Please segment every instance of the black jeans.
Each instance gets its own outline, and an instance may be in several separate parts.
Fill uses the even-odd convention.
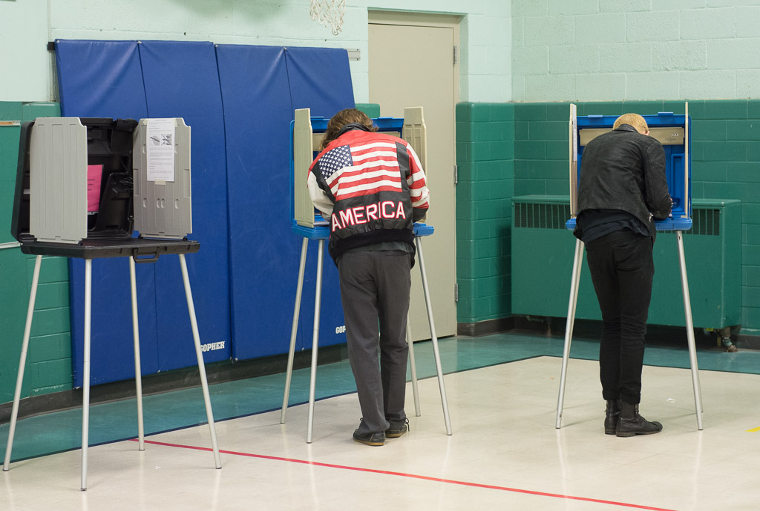
[[[587,244],[587,260],[602,314],[603,330],[600,346],[600,376],[604,400],[620,399],[631,404],[639,404],[641,396],[641,375],[643,363],[646,323],[650,301],[654,268],[652,256],[653,239],[625,229],[611,233]]]

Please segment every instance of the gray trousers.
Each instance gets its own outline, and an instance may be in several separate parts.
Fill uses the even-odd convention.
[[[356,383],[363,422],[358,426],[361,433],[385,431],[389,426],[388,420],[402,420],[406,418],[404,408],[408,347],[406,341],[406,328],[410,291],[411,255],[398,251],[375,251],[355,250],[344,253],[338,264],[341,294],[345,320],[349,359]],[[381,354],[378,365],[378,346]]]

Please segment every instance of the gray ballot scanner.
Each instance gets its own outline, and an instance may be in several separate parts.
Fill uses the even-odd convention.
[[[127,119],[60,117],[43,117],[22,125],[11,231],[20,244],[23,253],[36,255],[28,309],[3,469],[9,469],[41,262],[43,255],[85,259],[82,437],[81,489],[86,491],[89,431],[92,259],[123,257],[129,258],[138,424],[138,449],[144,450],[144,438],[135,262],[154,262],[162,254],[178,254],[182,274],[216,468],[221,468],[213,416],[185,255],[199,250],[199,242],[186,239],[192,230],[190,129],[181,118],[142,119],[138,121]]]

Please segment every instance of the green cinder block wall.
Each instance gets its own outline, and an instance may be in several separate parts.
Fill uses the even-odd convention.
[[[72,383],[68,266],[65,258],[45,257],[42,262],[24,381],[23,397],[71,389]],[[15,385],[35,258],[21,253],[18,247],[0,249],[0,280],[2,287],[0,294],[0,351],[3,355],[0,359],[0,403],[12,401]],[[0,243],[5,244],[15,242],[10,233],[20,131],[19,122],[29,121],[41,116],[60,116],[59,105],[51,103],[0,102],[0,120],[13,122],[8,125],[0,125]]]
[[[513,293],[512,312],[516,314],[556,317],[566,317],[576,238],[564,227],[569,214],[569,195],[523,195],[514,197],[512,270],[511,281]],[[741,201],[737,200],[717,199],[693,199],[693,228],[684,233],[683,240],[687,263],[694,326],[700,328],[722,328],[740,324],[741,239],[740,232]],[[653,325],[685,326],[676,235],[672,232],[660,232],[657,237],[653,255],[656,268],[648,321]],[[602,320],[586,261],[584,257],[575,319]]]
[[[509,287],[511,202],[514,186],[515,105],[507,103],[459,103],[456,108],[456,144],[458,175],[456,195],[457,259],[456,263],[459,292],[457,319],[459,323],[474,323],[510,316],[510,285]]]
[[[692,196],[696,199],[737,199],[741,201],[741,318],[742,332],[748,335],[760,335],[760,100],[701,100],[689,102],[689,113],[692,123]],[[514,195],[568,195],[568,158],[567,125],[569,113],[569,103],[515,104],[515,132]],[[603,114],[614,115],[630,112],[652,114],[662,111],[684,113],[685,106],[683,101],[625,102],[578,103],[578,115]]]
[[[368,117],[373,118],[380,117],[380,105],[375,103],[356,103],[355,106],[356,108],[366,114]]]

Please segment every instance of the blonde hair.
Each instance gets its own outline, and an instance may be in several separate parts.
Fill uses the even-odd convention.
[[[615,121],[613,126],[613,130],[619,128],[621,125],[626,124],[631,126],[635,128],[639,133],[644,134],[648,131],[648,126],[645,120],[641,115],[633,113],[627,113],[618,117]]]

